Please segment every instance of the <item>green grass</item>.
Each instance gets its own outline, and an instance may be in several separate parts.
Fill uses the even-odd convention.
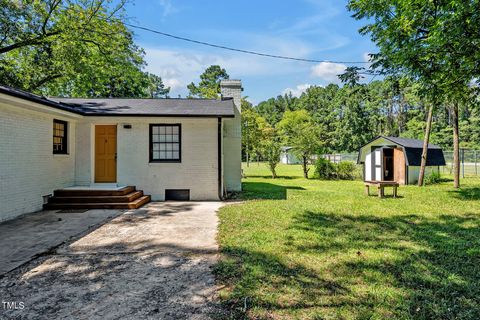
[[[291,319],[480,319],[480,178],[463,179],[463,189],[453,192],[452,181],[421,188],[414,186],[402,186],[399,190],[400,198],[365,197],[362,181],[323,181],[302,179],[300,166],[279,166],[278,174],[284,178],[270,179],[265,165],[253,164],[243,170],[247,177],[243,181],[245,203],[223,207],[220,212],[219,240],[223,257],[215,270],[218,279],[225,286],[220,295],[234,318]]]

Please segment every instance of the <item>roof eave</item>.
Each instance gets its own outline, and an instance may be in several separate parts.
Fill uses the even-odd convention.
[[[99,113],[83,113],[83,116],[90,117],[167,117],[172,118],[170,117],[185,118],[233,118],[236,116],[232,114],[227,115],[213,114],[201,114],[197,115],[191,114],[142,114],[138,113],[126,114]]]

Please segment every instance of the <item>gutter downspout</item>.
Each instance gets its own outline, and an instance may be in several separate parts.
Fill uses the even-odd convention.
[[[222,118],[218,116],[217,125],[217,155],[218,163],[217,168],[218,166],[218,194],[219,200],[224,200],[224,196],[222,188],[222,160],[223,162],[222,155]]]

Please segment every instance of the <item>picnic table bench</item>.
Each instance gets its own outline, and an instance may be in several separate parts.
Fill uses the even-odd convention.
[[[368,197],[370,194],[369,190],[370,186],[374,186],[377,187],[378,191],[378,197],[382,199],[385,195],[384,190],[385,187],[392,187],[393,189],[393,197],[396,198],[397,196],[397,188],[399,187],[399,183],[395,181],[365,181],[365,192]]]

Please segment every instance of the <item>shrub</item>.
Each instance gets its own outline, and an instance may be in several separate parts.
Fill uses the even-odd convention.
[[[433,171],[425,177],[424,183],[427,185],[436,184],[440,183],[442,180],[441,176],[439,172]]]
[[[356,165],[352,162],[348,161],[343,161],[337,164],[323,158],[319,158],[315,164],[315,170],[314,177],[318,179],[323,179],[328,180],[332,179],[349,180],[354,180],[357,175],[357,169]]]
[[[315,164],[315,168],[314,177],[318,179],[332,179],[336,178],[337,173],[336,170],[336,165],[328,160],[323,158],[318,158]]]
[[[353,162],[349,161],[342,161],[336,165],[336,168],[337,178],[341,180],[354,180],[355,178],[357,169],[355,164]]]

